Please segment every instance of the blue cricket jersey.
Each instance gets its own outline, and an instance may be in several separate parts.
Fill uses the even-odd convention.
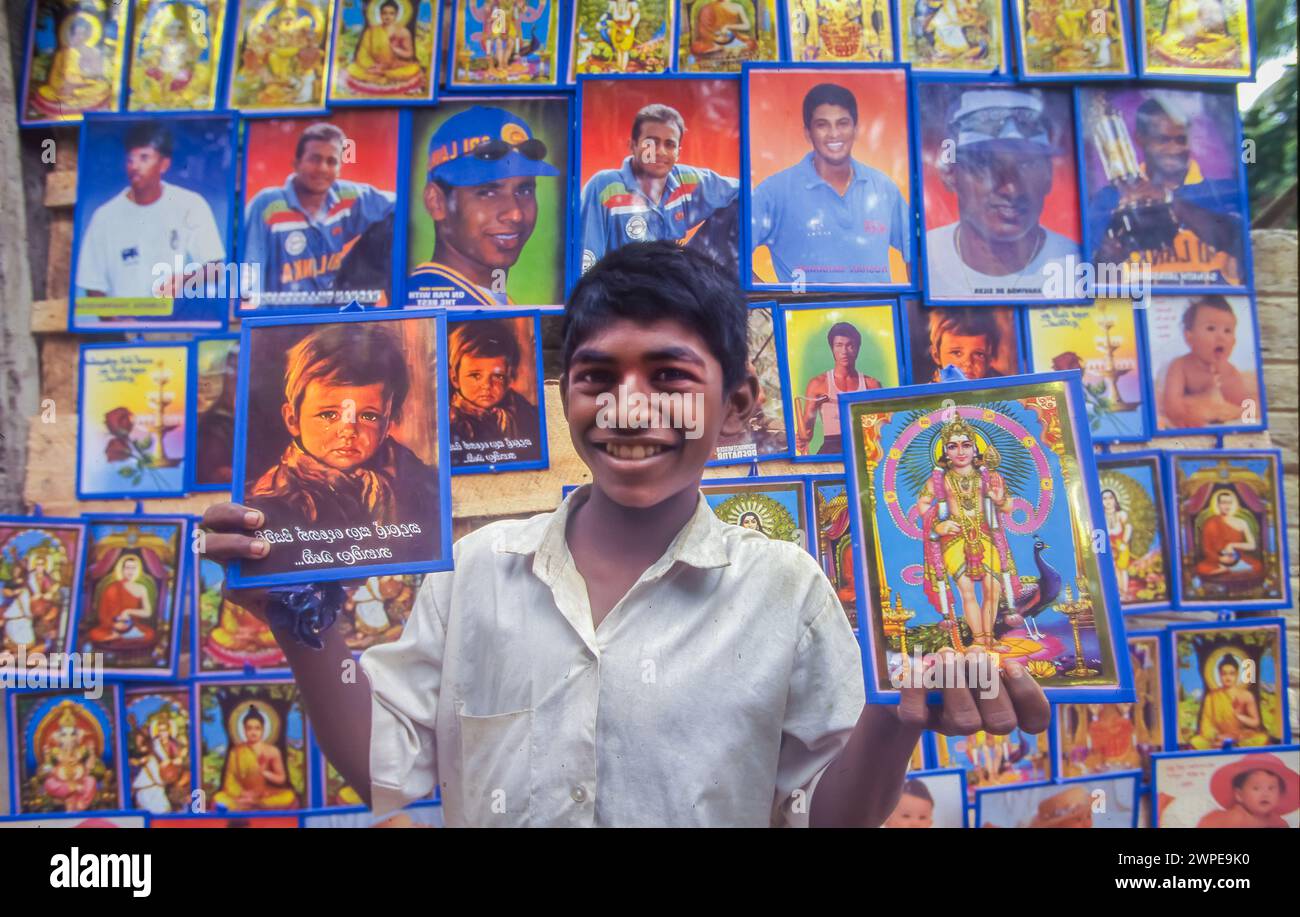
[[[327,194],[321,215],[306,215],[298,199],[291,174],[282,187],[270,187],[259,191],[249,204],[242,227],[241,257],[245,262],[262,264],[262,306],[293,305],[329,305],[335,301],[331,293],[334,277],[349,249],[366,229],[392,213],[396,196],[362,183],[337,180]],[[344,305],[353,298],[352,291],[338,291]]]
[[[690,230],[735,200],[739,192],[739,179],[722,176],[708,169],[678,164],[669,172],[659,204],[653,203],[642,191],[632,168],[630,155],[619,168],[598,171],[583,187],[580,209],[582,268],[584,272],[605,254],[629,242],[683,239]]]
[[[516,304],[505,292],[497,292],[479,286],[463,274],[448,266],[429,260],[419,265],[408,274],[406,290],[406,304],[410,307],[490,307]]]
[[[792,283],[798,270],[804,283],[890,284],[889,248],[897,248],[906,263],[911,265],[912,233],[909,207],[895,183],[880,171],[853,159],[853,179],[844,197],[818,175],[813,165],[813,152],[809,152],[800,162],[765,179],[753,192],[751,204],[752,248],[768,245],[779,283]]]

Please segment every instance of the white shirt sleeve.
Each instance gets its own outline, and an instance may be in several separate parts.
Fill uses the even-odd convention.
[[[112,296],[104,250],[106,241],[104,237],[105,221],[102,217],[104,210],[103,206],[95,210],[81,239],[77,254],[75,286],[80,289],[101,291]]]
[[[772,822],[773,826],[808,827],[814,789],[828,766],[847,743],[866,703],[860,650],[842,606],[828,580],[818,568],[818,576],[805,601],[820,606],[796,646],[780,748]]]
[[[218,230],[214,216],[208,203],[201,195],[191,192],[190,205],[188,209],[187,218],[195,227],[190,243],[191,250],[187,259],[197,263],[218,262],[224,261],[226,256],[225,245]]]
[[[371,683],[372,713],[370,748],[371,809],[378,816],[429,797],[439,782],[437,761],[436,722],[441,685],[450,593],[454,571],[426,575],[411,614],[398,641],[371,647],[361,655],[361,668]]]

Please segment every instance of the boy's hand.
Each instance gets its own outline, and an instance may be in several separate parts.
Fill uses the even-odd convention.
[[[1051,709],[1042,689],[1017,659],[1004,659],[1000,668],[994,668],[990,659],[981,660],[981,665],[987,664],[992,683],[982,686],[970,676],[972,656],[987,654],[977,649],[963,657],[949,648],[934,656],[927,657],[926,666],[942,666],[942,702],[934,705],[927,703],[927,694],[933,689],[922,686],[927,682],[933,684],[932,677],[914,679],[917,684],[909,686],[905,679],[897,714],[901,722],[916,728],[933,730],[945,735],[968,735],[981,731],[997,735],[1007,735],[1017,728],[1029,734],[1043,733],[1050,725]]]
[[[265,557],[269,550],[269,543],[253,535],[264,523],[264,514],[260,511],[229,502],[211,505],[207,508],[200,523],[207,533],[204,540],[204,556],[224,565],[233,560],[255,560]],[[266,589],[227,590],[223,592],[228,599],[262,620],[267,596]]]

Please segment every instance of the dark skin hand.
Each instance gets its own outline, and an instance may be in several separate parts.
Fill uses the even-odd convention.
[[[291,668],[316,737],[326,757],[369,807],[370,801],[369,757],[371,724],[371,698],[369,680],[359,671],[340,629],[332,627],[323,634],[324,648],[316,651],[300,644],[288,633],[271,628]],[[268,543],[254,536],[265,520],[260,512],[231,502],[209,506],[200,523],[207,532],[204,543],[205,557],[222,563],[263,558],[269,549]],[[264,621],[267,590],[227,590],[224,596]]]

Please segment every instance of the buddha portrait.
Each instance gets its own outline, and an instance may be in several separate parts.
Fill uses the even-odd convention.
[[[290,783],[283,754],[277,742],[280,723],[271,710],[258,703],[239,704],[227,725],[231,742],[226,756],[220,790],[213,796],[215,804],[234,811],[269,810],[292,808],[298,806],[298,796]]]
[[[135,554],[124,554],[115,565],[110,579],[99,587],[93,603],[93,614],[96,624],[88,632],[89,641],[99,649],[123,650],[144,648],[153,645],[157,632],[148,622],[154,619],[156,611],[157,584],[145,571],[140,557]]]
[[[1230,582],[1237,585],[1252,585],[1264,578],[1264,566],[1259,556],[1260,546],[1256,533],[1258,522],[1241,507],[1237,493],[1228,489],[1221,489],[1212,495],[1209,508],[1200,514],[1198,537],[1199,556],[1195,568],[1196,574],[1203,579],[1218,582]]]
[[[1226,652],[1216,663],[1209,664],[1205,673],[1207,690],[1200,709],[1197,732],[1191,737],[1190,746],[1198,750],[1219,749],[1226,740],[1240,747],[1254,747],[1269,744],[1270,737],[1263,725],[1258,702],[1254,693],[1241,677],[1241,666],[1236,656]]]
[[[283,664],[284,657],[270,628],[266,623],[241,606],[221,596],[217,624],[207,636],[204,647],[208,655],[227,665],[236,666],[251,665],[257,667],[267,667]]]
[[[402,91],[422,84],[424,69],[416,62],[413,36],[405,24],[408,0],[391,0],[373,0],[366,7],[366,25],[357,44],[352,59],[346,66],[347,79],[352,88],[357,91],[382,92]]]
[[[72,112],[82,112],[106,107],[112,97],[112,84],[103,52],[103,25],[100,19],[81,9],[63,18],[57,29],[57,48],[53,54],[46,82],[36,88],[32,101],[37,108],[48,114],[57,116]]]

